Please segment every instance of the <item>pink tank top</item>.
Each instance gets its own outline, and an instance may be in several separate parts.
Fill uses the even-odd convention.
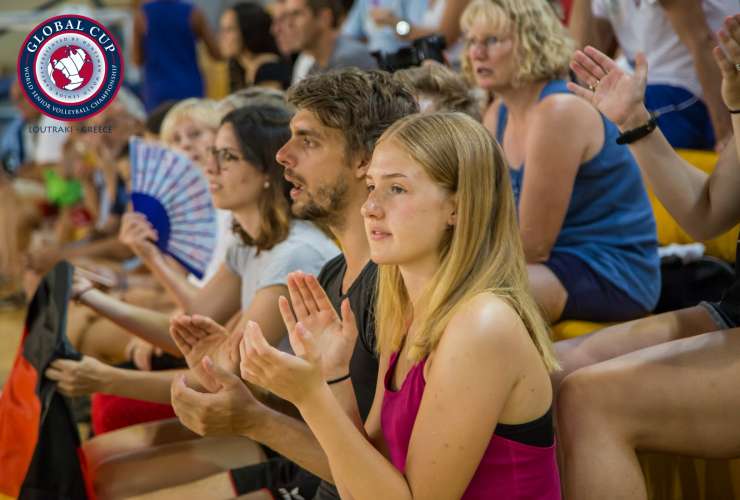
[[[561,499],[559,477],[556,459],[555,444],[548,447],[531,446],[493,434],[492,438],[470,483],[461,498],[465,500],[557,500]],[[411,435],[425,387],[423,372],[426,358],[412,367],[398,391],[390,390],[398,354],[394,352],[390,359],[389,367],[384,380],[384,394],[381,413],[381,425],[393,464],[401,473],[405,473],[406,459]]]

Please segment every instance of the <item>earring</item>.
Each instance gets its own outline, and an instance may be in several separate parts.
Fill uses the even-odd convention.
[[[264,189],[268,189],[270,186],[270,182],[267,180],[266,180],[263,185]]]

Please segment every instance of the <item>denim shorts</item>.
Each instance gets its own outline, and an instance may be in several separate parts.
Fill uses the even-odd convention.
[[[554,273],[569,295],[559,320],[577,320],[599,322],[622,322],[646,316],[650,312],[609,281],[592,270],[590,266],[577,256],[564,252],[552,253],[549,259],[543,264]]]

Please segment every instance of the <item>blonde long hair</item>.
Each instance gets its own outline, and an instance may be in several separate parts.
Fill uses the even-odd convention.
[[[378,142],[393,141],[424,169],[434,182],[455,195],[457,224],[448,231],[440,244],[440,265],[420,301],[420,310],[413,311],[419,326],[408,356],[414,361],[420,360],[436,348],[447,325],[460,306],[481,292],[490,292],[506,300],[519,315],[549,371],[558,367],[548,334],[548,329],[535,302],[529,293],[528,276],[516,219],[515,206],[506,162],[501,149],[485,128],[470,117],[461,113],[413,114],[398,121],[383,134]],[[376,309],[376,329],[379,349],[382,353],[397,351],[403,342],[412,308],[399,268],[395,265],[380,265]]]
[[[515,51],[517,64],[513,80],[514,87],[538,81],[563,78],[568,72],[569,63],[575,48],[575,44],[550,4],[545,0],[472,0],[462,13],[460,24],[462,32],[467,32],[475,23],[483,22],[491,25],[495,30],[515,35]],[[467,49],[462,56],[462,71],[471,84],[476,84],[469,55]]]

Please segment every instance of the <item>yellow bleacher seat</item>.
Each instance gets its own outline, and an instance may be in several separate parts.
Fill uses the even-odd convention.
[[[659,243],[664,246],[672,243],[685,244],[695,242],[678,224],[654,195],[648,185],[648,192],[655,216]],[[706,247],[706,254],[731,262],[735,261],[736,246],[740,224],[717,238],[702,242]],[[610,325],[606,323],[598,323],[570,320],[555,324],[552,328],[553,339],[557,341],[571,338],[586,334]],[[713,152],[692,150],[677,150],[678,154],[691,164],[708,173],[712,171],[717,161],[717,154]]]
[[[655,197],[650,189],[649,194],[655,216],[659,243],[664,246],[673,243],[685,244],[695,242],[678,224],[659,201]],[[735,262],[736,245],[740,224],[717,238],[701,242],[706,246],[706,254],[731,262]],[[680,156],[693,165],[707,173],[711,173],[717,161],[717,154],[713,152],[689,150],[677,150]]]

